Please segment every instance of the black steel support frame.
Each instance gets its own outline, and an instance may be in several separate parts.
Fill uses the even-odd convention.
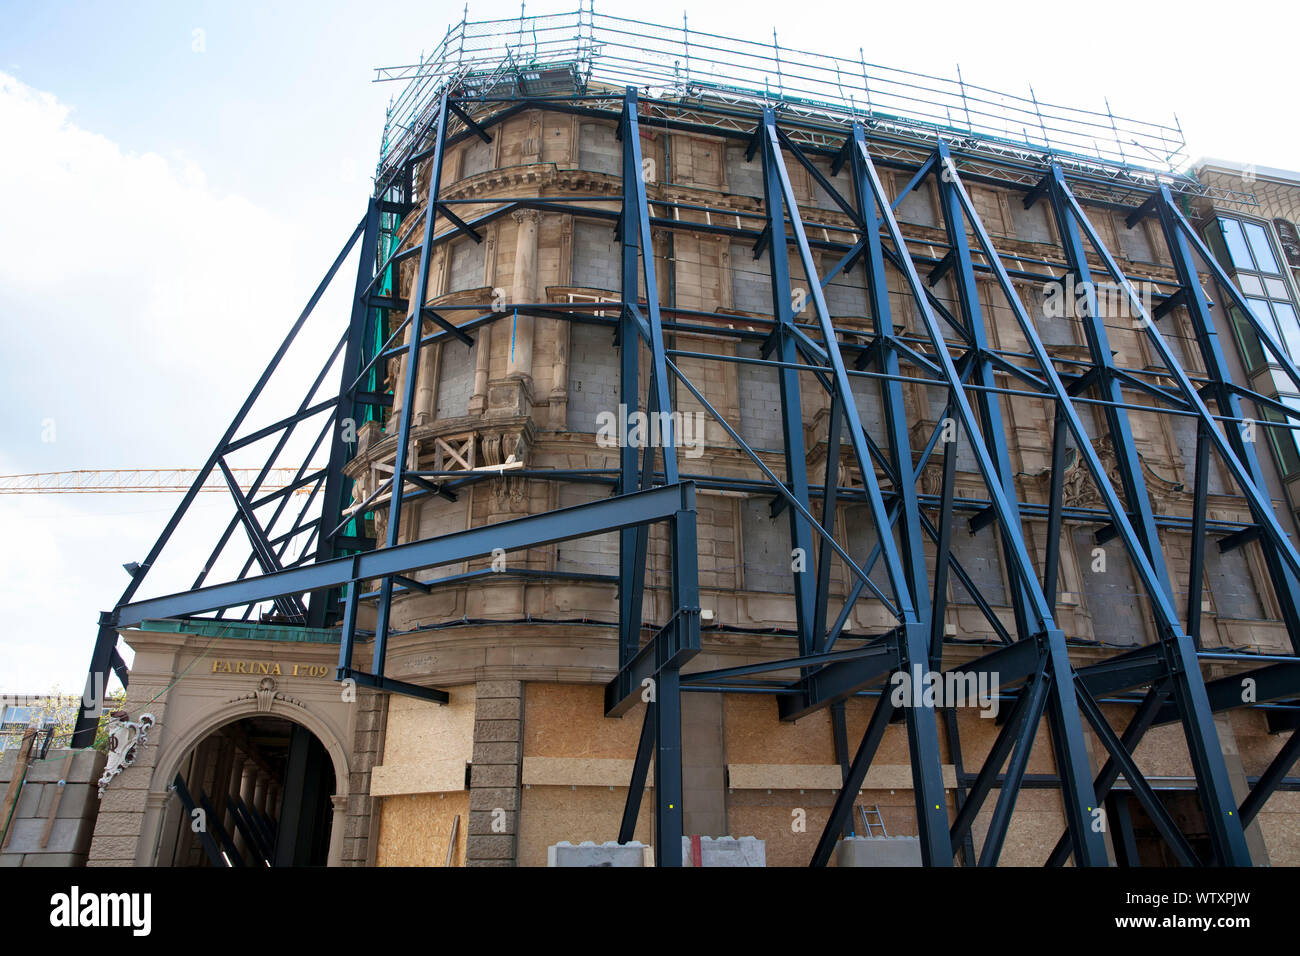
[[[1106,849],[1094,820],[1121,774],[1183,863],[1249,864],[1243,828],[1285,777],[1300,750],[1293,736],[1238,810],[1213,724],[1214,712],[1243,705],[1230,677],[1205,685],[1198,643],[1208,456],[1218,454],[1243,494],[1253,519],[1233,532],[1259,539],[1283,620],[1300,655],[1300,559],[1272,510],[1238,395],[1254,395],[1232,382],[1198,274],[1208,272],[1300,388],[1300,375],[1272,334],[1261,326],[1162,185],[1127,221],[1158,216],[1179,285],[1150,316],[1071,191],[1071,177],[1052,163],[1024,201],[1050,203],[1068,273],[1087,292],[1082,322],[1091,360],[1067,381],[1042,342],[1006,268],[965,190],[958,154],[942,141],[915,171],[908,191],[935,178],[948,253],[927,263],[903,236],[869,150],[867,128],[859,124],[797,139],[767,107],[745,137],[763,172],[762,215],[743,214],[749,228],[677,220],[673,203],[647,198],[640,128],[690,132],[694,124],[629,89],[581,107],[563,99],[526,98],[505,108],[446,90],[401,177],[379,185],[359,223],[112,612],[102,615],[76,738],[83,747],[94,729],[109,672],[127,677],[116,647],[117,631],[144,621],[274,603],[282,620],[341,629],[339,679],[445,702],[445,692],[388,678],[384,673],[394,595],[423,586],[408,575],[420,569],[615,530],[619,533],[617,672],[606,688],[606,712],[614,718],[644,700],[644,723],[618,839],[632,839],[651,759],[655,766],[655,845],[658,865],[682,865],[681,693],[684,689],[773,693],[783,720],[832,707],[845,781],[811,860],[822,866],[849,825],[857,795],[885,730],[899,709],[878,687],[901,671],[916,680],[943,667],[948,574],[961,581],[1005,643],[955,670],[989,674],[1020,691],[989,756],[952,808],[946,802],[935,706],[912,700],[903,705],[924,863],[950,866],[1000,773],[999,797],[977,861],[996,865],[1041,719],[1047,717],[1067,829],[1047,862],[1106,865]],[[493,477],[425,473],[408,459],[420,349],[453,336],[463,340],[513,310],[602,326],[613,332],[620,355],[620,400],[637,409],[641,353],[648,355],[647,412],[660,412],[662,460],[622,442],[617,473],[564,472],[564,480],[613,481],[615,498],[444,536],[401,543],[402,504]],[[774,366],[780,383],[785,479],[719,414],[675,362],[664,329],[729,333],[705,313],[660,306],[651,228],[707,232],[749,242],[767,259],[774,308],[768,334],[730,332],[763,344],[762,358],[704,357]],[[517,207],[612,219],[622,251],[618,318],[543,303],[455,306],[478,316],[453,322],[425,307],[433,248]],[[701,646],[694,494],[700,485],[771,495],[790,527],[797,657],[720,672],[681,673]],[[446,150],[527,107],[615,119],[623,147],[620,209],[522,197],[466,222],[438,192]],[[1067,435],[1101,496],[1104,510],[1087,517],[1121,540],[1155,616],[1158,642],[1088,667],[1075,667],[1055,615],[1062,521],[1081,518],[1061,501]],[[1195,416],[1198,422],[1187,627],[1180,620],[1158,530],[1177,521],[1154,513],[1129,422],[1130,410]],[[341,435],[344,419],[392,398],[362,390],[367,373],[391,357],[403,363],[393,477],[370,498],[388,492],[386,547],[343,536],[347,512],[345,466],[355,450]],[[358,239],[362,250],[347,331],[294,414],[259,432],[235,436],[309,315]],[[212,470],[224,474],[237,514],[190,591],[138,602],[133,597]],[[1131,757],[1148,727],[1176,720],[1182,723],[1213,848],[1214,860],[1197,860]],[[765,477],[757,482],[680,474],[671,416],[675,387],[685,388]],[[1002,414],[1001,395],[1039,398],[1054,421],[1053,469],[1046,507],[1019,500]],[[1130,301],[1174,391],[1116,367],[1092,289],[1094,260]],[[949,550],[959,506],[973,530],[993,522],[1013,594],[1014,637]],[[939,426],[923,449],[913,449],[901,388],[907,382],[938,389],[974,460],[989,497],[956,501],[955,442]],[[273,531],[292,491],[258,496],[259,488],[296,426],[322,414],[330,437],[328,466],[311,474],[304,459],[292,486],[312,491],[287,534]],[[650,524],[668,526],[672,614],[643,642],[642,612]],[[836,329],[822,290],[838,273],[863,268],[875,335]],[[824,484],[812,487],[805,457],[802,376],[825,390],[831,411]],[[810,239],[787,171],[787,156],[800,163],[851,222]],[[1028,343],[1028,353],[1009,353],[989,345],[978,275],[992,278]],[[835,649],[850,611],[867,590],[896,617],[898,625],[858,647]],[[1207,377],[1192,381],[1154,324],[1178,306],[1189,315]],[[372,259],[387,214],[417,210],[413,173],[422,162],[430,171],[423,209],[382,262]],[[1263,701],[1300,696],[1300,660],[1283,658],[1255,671]],[[225,455],[274,435],[276,446],[248,493],[236,486]],[[236,581],[204,586],[207,571],[240,523],[252,548]],[[874,714],[851,762],[843,731],[843,701],[864,692],[879,695]],[[836,541],[836,510],[845,500],[866,505],[877,533],[875,543]],[[1114,486],[1081,420],[1087,405],[1099,406],[1118,461],[1119,487]],[[884,414],[881,445],[863,427],[852,378],[876,379]],[[1098,705],[1120,691],[1149,688],[1123,736],[1114,733]],[[377,598],[370,673],[352,667],[359,603]],[[889,269],[902,280],[925,335],[905,335],[891,315]],[[410,300],[374,291],[386,269],[419,254]],[[792,246],[808,281],[812,325],[799,322],[788,258]],[[407,312],[378,352],[367,347],[377,309]],[[1039,576],[1022,522],[1046,517],[1049,542]],[[942,489],[938,497],[918,493],[918,479],[942,443]],[[1094,781],[1084,744],[1085,719],[1111,758]],[[830,569],[837,557],[850,572],[850,594],[833,615]],[[847,197],[811,160],[819,154],[850,173]],[[313,400],[341,350],[343,374],[336,398]],[[288,543],[306,532],[311,558],[283,565]],[[950,312],[930,290],[946,274],[960,306]],[[843,253],[836,268],[821,276],[814,249]],[[841,442],[861,487],[842,484]],[[888,593],[867,577],[878,559],[888,576]],[[926,573],[925,539],[938,546],[935,573]],[[1154,396],[1157,405],[1132,405],[1125,388]],[[956,734],[947,734],[954,763],[962,764]],[[275,515],[263,522],[255,511],[274,500]],[[303,522],[320,491],[321,517]],[[418,221],[424,225],[418,242],[402,248]],[[378,594],[361,592],[366,580],[378,580]],[[701,102],[680,115],[708,114]],[[1022,388],[998,385],[1010,373]],[[934,266],[925,283],[917,264]]]

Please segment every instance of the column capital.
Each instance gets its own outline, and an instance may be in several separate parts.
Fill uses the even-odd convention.
[[[511,217],[516,223],[521,224],[528,222],[537,223],[540,219],[540,214],[538,210],[534,209],[522,209],[511,212]]]

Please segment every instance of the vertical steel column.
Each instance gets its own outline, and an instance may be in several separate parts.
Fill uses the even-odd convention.
[[[963,209],[994,274],[1011,307],[1077,445],[1081,455],[1150,598],[1170,670],[1174,673],[1175,693],[1185,725],[1207,819],[1222,858],[1236,862],[1249,859],[1228,782],[1194,648],[1184,632],[1168,593],[1160,586],[1156,572],[1112,484],[1024,306],[1019,299],[989,237],[954,169],[950,172]],[[1053,742],[1061,759],[1061,743],[1076,743],[1073,732],[1062,732],[1058,741],[1057,724],[1079,725],[1079,709],[1063,634],[1054,628],[1048,635],[1051,646],[1058,648],[1061,659],[1053,664]],[[1139,301],[1066,187],[1060,193],[1103,263],[1145,318]],[[1188,402],[1198,407],[1204,423],[1209,417],[1179,365],[1147,320],[1147,329]],[[1067,800],[1067,813],[1093,805],[1095,795],[1089,787],[1075,809]],[[1078,814],[1072,821],[1082,824],[1085,838],[1090,831],[1087,819]],[[1087,766],[1081,737],[1076,740],[1082,768]],[[1080,849],[1071,826],[1077,862]]]
[[[930,602],[920,505],[913,473],[913,459],[900,374],[900,365],[895,344],[896,332],[890,305],[880,230],[881,220],[868,185],[862,157],[867,151],[856,148],[861,129],[854,127],[848,157],[857,214],[863,225],[862,242],[871,313],[878,343],[876,354],[878,367],[887,377],[879,381],[883,414],[896,481],[896,489],[902,508],[898,523],[906,579],[919,620],[932,621],[942,634],[943,604]],[[880,535],[890,532],[886,526],[877,530]],[[853,401],[850,388],[849,402]]]
[[[1178,226],[1178,214],[1168,187],[1160,186],[1158,192],[1159,201],[1154,204],[1179,283],[1182,288],[1181,301],[1190,319],[1210,383],[1207,393],[1214,397],[1221,415],[1239,422],[1244,420],[1243,411],[1238,397],[1232,386],[1231,375],[1216,329],[1208,300],[1200,283],[1193,253],[1186,236]],[[1259,540],[1281,613],[1290,635],[1293,649],[1300,655],[1300,581],[1282,558],[1273,542],[1262,536]],[[1229,442],[1259,488],[1266,488],[1262,471],[1253,443],[1245,442],[1239,427],[1224,428]],[[1141,217],[1140,210],[1128,219],[1131,228]],[[1261,521],[1254,502],[1250,502],[1256,523]],[[1206,440],[1202,437],[1198,442],[1198,448]]]
[[[391,484],[386,546],[392,547],[399,543],[400,521],[411,424],[419,369],[419,355],[423,333],[422,315],[427,295],[429,270],[438,211],[438,201],[446,135],[448,93],[441,94],[434,120],[436,124],[435,142],[431,159],[420,259],[409,303],[410,317],[405,363],[404,391],[394,459],[394,470]],[[387,576],[382,579],[377,612],[372,665],[372,673],[381,679],[384,675],[394,578]]]
[[[1105,319],[1114,317],[1099,315],[1099,302],[1078,223],[1064,198],[1065,182],[1061,168],[1053,163],[1046,177],[1049,204],[1058,227],[1067,267],[1075,282],[1076,296],[1062,296],[1065,302],[1078,302],[1077,293],[1082,293],[1084,304],[1083,315],[1078,316],[1083,329],[1092,360],[1090,380],[1099,397],[1109,404],[1102,406],[1107,428],[1112,438],[1123,493],[1134,528],[1156,575],[1155,583],[1172,599],[1173,593],[1155,519],[1127,412],[1118,407],[1124,400],[1106,330]],[[1024,201],[1028,208],[1036,197],[1032,192]]]
[[[649,412],[661,412],[659,440],[666,483],[678,482],[676,440],[671,413],[671,401],[639,131],[637,90],[627,86],[618,131],[623,142],[623,201],[620,229],[622,247],[621,394],[623,401],[637,402],[638,335],[646,340],[650,353]],[[665,867],[681,867],[682,813],[681,709],[680,675],[675,664],[662,666],[654,677],[654,702],[645,719],[654,726],[656,864]],[[699,612],[696,525],[692,490],[688,508],[676,512],[670,531],[672,618],[664,627],[676,629],[678,647],[699,647]],[[638,650],[647,529],[637,535],[620,534],[620,670]],[[620,840],[635,824],[649,751],[639,747],[620,832]],[[620,489],[634,479],[636,455],[624,435],[620,436]],[[655,484],[653,442],[646,447],[640,478],[642,488]],[[640,313],[636,271],[638,250],[646,293],[645,316]]]
[[[976,403],[986,443],[989,447],[1002,489],[1009,501],[1015,502],[1017,498],[1014,471],[1011,466],[999,397],[993,390],[997,385],[988,357],[989,349],[982,307],[959,200],[954,191],[949,170],[954,169],[947,145],[940,140],[932,166],[936,175],[958,298],[971,342],[973,365],[972,374],[981,390],[976,393]],[[1013,580],[1012,606],[1019,636],[1025,639],[1033,634],[1025,610],[1027,602],[1023,593],[1027,585],[1024,580]],[[1012,561],[1014,547],[1004,531],[999,535],[1005,560]]]
[[[355,424],[356,414],[353,383],[364,357],[367,322],[369,311],[367,291],[373,277],[379,238],[382,205],[379,197],[372,197],[368,205],[360,251],[352,308],[343,359],[340,385],[333,426],[321,510],[321,522],[315,557],[316,561],[328,560],[339,553],[331,531],[342,522],[344,503],[343,488],[345,480],[343,468],[353,453],[343,438],[344,421],[350,417]],[[323,627],[337,614],[338,594],[332,591],[312,592],[309,597],[307,625],[313,627]]]
[[[765,108],[762,156],[768,256],[773,313],[776,325],[768,344],[775,350],[782,365],[778,371],[786,469],[785,480],[790,491],[806,508],[809,504],[805,442],[799,372],[793,367],[799,357],[792,327],[795,319],[786,232],[786,213],[777,166],[780,155],[779,143],[775,148],[776,160],[766,132],[774,120],[772,111]],[[822,639],[813,632],[816,615],[814,609],[816,593],[811,564],[813,558],[812,533],[809,524],[796,509],[788,508],[799,652],[801,656],[811,653]],[[816,272],[806,272],[808,286],[819,289]],[[838,455],[838,447],[828,447],[828,455]]]
[[[1091,781],[1079,710],[1073,693],[1072,674],[1063,632],[1055,626],[1054,616],[1037,581],[1024,539],[1016,497],[1005,494],[998,470],[987,447],[941,331],[866,148],[865,139],[854,126],[855,149],[861,155],[872,193],[883,214],[883,222],[898,253],[898,261],[923,321],[937,360],[950,387],[950,401],[967,435],[1009,551],[1011,567],[1032,615],[1029,622],[1041,656],[1047,657],[1047,675],[1051,682],[1048,711],[1057,753],[1063,802],[1079,865],[1105,865],[1106,858],[1099,835],[1091,831]],[[960,211],[984,244],[988,238],[962,187],[952,163],[945,164],[941,173],[936,162],[930,166],[954,187]],[[1041,360],[1050,366],[1027,318],[1021,323],[1031,343],[1037,343]],[[984,249],[995,268],[1001,268],[989,242]],[[973,267],[959,261],[959,275],[973,276]],[[1005,441],[1004,435],[995,435],[993,441]],[[960,258],[963,246],[953,250]],[[1010,290],[1009,278],[1003,288]]]
[[[772,256],[774,305],[779,308],[776,269],[787,267],[784,218],[773,207],[783,204],[789,216],[795,244],[810,287],[810,294],[832,377],[832,395],[839,398],[851,447],[855,454],[902,623],[899,643],[900,665],[918,687],[930,665],[929,620],[918,617],[917,602],[894,537],[847,372],[818,277],[818,273],[781,152],[781,141],[772,109],[764,109],[762,134],[772,243],[782,254]],[[911,766],[923,862],[933,866],[952,866],[936,713],[933,703],[912,699],[904,710],[911,752]],[[910,557],[919,557],[922,577],[924,573],[924,556],[918,539]],[[913,480],[909,453],[905,476],[899,475],[899,487]],[[874,287],[884,288],[885,276],[878,272],[869,279]],[[802,449],[801,410],[785,408],[784,414],[797,416]],[[850,802],[857,797],[854,789],[846,796]],[[773,187],[773,179],[779,179],[779,194]],[[922,605],[928,610],[928,600],[921,598]],[[864,148],[862,158],[869,168]],[[842,788],[840,801],[846,799]]]
[[[1140,545],[1130,524],[1124,538],[1152,600],[1172,681],[1172,694],[1183,724],[1198,790],[1217,861],[1224,865],[1250,865],[1250,857],[1200,668],[1195,645],[1182,626],[1168,590],[1160,588],[1156,572],[1133,545]],[[1262,526],[1268,527],[1270,522],[1276,536],[1289,546],[1268,502],[1260,502],[1261,493],[1213,421],[1194,386],[1156,328],[1145,308],[1057,170],[1050,183],[1054,199],[1086,236],[1108,273],[1120,286],[1185,399],[1198,414],[1198,429],[1215,444],[1242,488]]]

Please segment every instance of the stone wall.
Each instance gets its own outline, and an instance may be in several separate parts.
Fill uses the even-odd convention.
[[[10,831],[0,855],[0,866],[80,866],[85,865],[100,804],[96,785],[105,764],[105,754],[92,750],[75,751],[52,748],[44,759],[30,761],[17,804],[8,823]],[[16,768],[18,749],[11,747],[0,755],[0,793],[8,792]]]

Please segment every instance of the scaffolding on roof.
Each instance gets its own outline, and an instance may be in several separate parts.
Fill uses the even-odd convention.
[[[861,121],[872,138],[893,135],[930,144],[939,139],[977,152],[1045,165],[1055,162],[1146,188],[1164,181],[1177,193],[1214,193],[1180,170],[1188,164],[1183,134],[1176,116],[1163,124],[1115,114],[1106,99],[1104,112],[1042,102],[1030,88],[1026,97],[966,82],[958,66],[955,78],[926,74],[869,63],[861,47],[855,60],[782,46],[775,31],[769,44],[691,30],[684,15],[680,28],[597,13],[588,5],[573,13],[483,21],[463,20],[451,27],[433,52],[416,63],[376,68],[376,82],[404,82],[406,86],[389,108],[377,177],[381,185],[418,149],[414,131],[424,129],[442,91],[455,90],[459,98],[502,99],[532,96],[581,98],[607,92],[620,107],[623,88],[630,85],[659,101],[728,103],[751,108],[773,107],[781,116],[843,128]],[[1235,193],[1220,198],[1253,205],[1249,194]]]

